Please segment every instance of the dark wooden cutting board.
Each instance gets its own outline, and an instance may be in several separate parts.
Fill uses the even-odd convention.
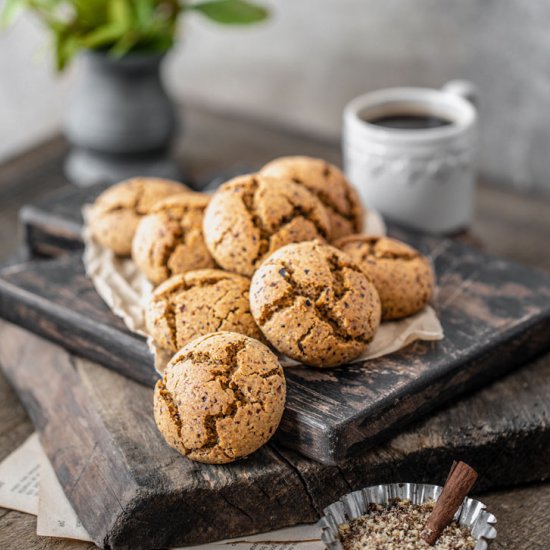
[[[449,241],[422,239],[414,242],[433,258],[438,278],[439,289],[435,302],[445,333],[444,341],[431,343],[419,342],[398,353],[365,363],[329,370],[319,370],[306,367],[287,369],[288,391],[286,411],[277,436],[280,443],[324,463],[334,463],[385,438],[402,426],[464,391],[484,383],[527,361],[550,346],[550,276],[485,254],[477,250]],[[91,283],[85,276],[79,257],[70,255],[51,261],[32,262],[5,270],[0,277],[0,316],[63,345],[68,349],[150,386],[156,379],[149,353],[143,339],[127,331],[120,320],[113,315],[95,292]]]
[[[137,550],[194,544],[270,530],[293,524],[316,521],[324,507],[348,492],[373,484],[410,481],[442,484],[453,459],[463,459],[480,472],[477,491],[550,478],[550,355],[546,356],[406,430],[383,445],[334,466],[319,464],[294,452],[271,443],[243,461],[221,467],[190,462],[165,444],[153,422],[151,389],[74,355],[16,326],[0,321],[0,365],[28,410],[67,497],[94,541],[103,548]]]

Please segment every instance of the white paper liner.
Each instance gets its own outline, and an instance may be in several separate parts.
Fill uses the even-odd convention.
[[[36,433],[28,437],[26,441],[3,460],[0,464],[0,507],[37,515],[39,507],[39,495],[40,467],[38,462],[35,458],[36,453],[42,449]]]
[[[124,321],[129,330],[147,337],[144,312],[153,288],[131,259],[117,257],[110,251],[97,244],[91,237],[89,232],[86,228],[83,233],[85,247],[83,259],[86,272],[92,281],[98,293],[113,312]],[[382,323],[373,340],[365,352],[352,362],[361,362],[393,353],[417,340],[442,340],[443,331],[435,310],[430,306],[426,306],[423,310],[414,315],[399,321],[387,322]],[[386,229],[383,219],[377,212],[371,210],[366,218],[365,233],[373,235],[386,235]],[[160,374],[172,355],[157,347],[150,337],[147,342],[154,356],[155,367]],[[281,364],[286,367],[295,366],[299,363],[280,354]],[[84,220],[86,220],[88,206],[84,206]]]

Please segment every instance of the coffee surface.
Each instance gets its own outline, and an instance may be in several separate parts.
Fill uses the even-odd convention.
[[[453,123],[451,120],[445,119],[437,116],[429,115],[403,114],[397,115],[386,115],[370,119],[366,119],[366,121],[377,126],[394,129],[412,130],[429,129],[447,126]]]

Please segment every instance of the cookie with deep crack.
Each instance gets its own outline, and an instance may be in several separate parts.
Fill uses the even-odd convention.
[[[188,187],[180,183],[165,179],[140,177],[123,181],[110,187],[99,195],[89,211],[88,227],[94,239],[104,247],[109,249],[119,256],[130,256],[132,241],[138,224],[142,216],[146,215],[157,202],[171,195],[191,191]]]
[[[259,172],[263,175],[292,181],[305,187],[319,198],[325,207],[329,215],[331,226],[331,238],[335,239],[349,234],[361,232],[363,227],[364,213],[358,194],[339,168],[321,159],[303,156],[288,156],[275,159],[264,166]]]
[[[148,332],[158,346],[175,353],[194,338],[213,332],[230,331],[246,335],[260,340],[262,336],[250,312],[249,299],[250,280],[246,277],[220,270],[202,269],[171,277],[155,289],[146,311],[146,321]]]
[[[316,241],[286,245],[270,256],[255,273],[252,279],[250,297],[252,314],[267,340],[279,351],[304,364],[320,367],[330,367],[346,363],[358,357],[368,347],[380,323],[380,301],[375,287],[356,263],[338,249]]]
[[[169,197],[155,204],[150,213],[142,218],[137,228],[132,246],[132,257],[137,266],[153,284],[158,284],[174,275],[197,269],[215,267],[215,263],[204,241],[202,227],[204,211],[209,201],[209,196],[203,194],[190,192]]]
[[[304,187],[292,182],[252,174],[235,178],[224,184],[213,196],[206,210],[204,220],[204,233],[207,246],[218,264],[228,271],[250,276],[268,255],[288,243],[305,241],[317,238],[325,239],[329,237],[329,220],[327,212],[318,198]]]
[[[250,454],[262,446],[271,438],[278,426],[284,409],[286,385],[283,371],[275,355],[262,343],[246,336],[229,332],[219,332],[196,338],[176,354],[166,368],[162,379],[157,382],[154,394],[154,414],[157,426],[169,445],[192,460],[205,463],[218,464],[228,463]]]
[[[352,235],[336,241],[334,245],[341,249],[353,259],[372,280],[380,296],[382,307],[382,320],[394,320],[409,316],[423,309],[432,296],[435,285],[435,275],[429,260],[414,248],[396,239],[363,235]]]

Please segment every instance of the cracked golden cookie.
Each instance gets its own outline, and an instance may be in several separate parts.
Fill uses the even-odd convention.
[[[329,235],[329,220],[327,212],[319,200],[305,188],[294,183],[253,174],[238,177],[226,182],[213,196],[206,210],[204,220],[204,232],[207,245],[218,264],[226,270],[250,276],[266,257],[274,251],[287,244],[319,238],[326,239]]]
[[[132,246],[132,258],[138,267],[152,283],[158,284],[173,275],[196,269],[215,267],[215,263],[206,246],[203,236],[202,225],[204,212],[209,200],[209,196],[202,194],[189,192],[169,197],[155,204],[150,213],[142,218],[137,228]]]
[[[158,427],[169,445],[190,459],[204,463],[219,464],[228,463],[250,454],[262,446],[271,438],[278,426],[284,410],[286,387],[284,373],[275,355],[262,343],[246,336],[230,332],[219,332],[200,337],[192,341],[175,355],[166,368],[162,379],[157,382],[154,394],[154,415]]]
[[[329,215],[331,227],[331,238],[335,239],[349,234],[362,232],[364,213],[358,194],[339,168],[320,159],[303,156],[289,156],[276,159],[268,163],[260,170],[260,174],[281,179],[291,180],[305,187],[316,195],[324,205]]]
[[[160,347],[175,352],[196,337],[219,331],[230,331],[261,339],[262,335],[250,312],[249,299],[250,280],[243,276],[219,270],[203,269],[172,277],[163,283],[154,291],[146,312],[146,321],[148,333]]]
[[[380,301],[374,286],[356,263],[338,249],[316,241],[288,245],[278,250],[265,261],[252,278],[250,297],[252,314],[267,340],[279,351],[304,364],[320,367],[330,367],[346,363],[358,357],[368,347],[380,323]]]
[[[352,235],[336,241],[334,245],[341,249],[353,259],[371,279],[378,291],[381,300],[383,320],[396,320],[413,314],[423,309],[432,296],[435,284],[435,276],[429,260],[415,249],[400,241],[386,237],[373,237],[365,235]]]
[[[91,208],[88,223],[88,227],[92,235],[99,244],[121,256],[128,256],[131,252],[132,241],[138,224],[142,216],[148,213],[154,204],[165,197],[179,193],[190,192],[189,188],[182,184],[174,181],[155,178],[144,178],[140,177],[123,181],[110,187],[98,196]]]

